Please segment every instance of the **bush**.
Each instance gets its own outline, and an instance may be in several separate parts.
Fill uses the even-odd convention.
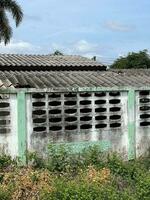
[[[36,170],[36,168],[40,169],[45,168],[45,163],[44,159],[40,156],[39,156],[37,152],[28,152],[26,156],[27,156],[27,159],[28,165],[32,165],[32,168],[33,166]]]
[[[44,159],[40,158],[37,153],[32,153],[29,157],[33,168],[29,174],[27,172],[20,176],[15,175],[20,172],[14,172],[15,177],[19,180],[18,185],[26,191],[29,191],[28,187],[30,186],[30,192],[34,194],[31,188],[34,188],[34,191],[38,192],[38,198],[41,200],[77,200],[75,199],[87,200],[149,200],[150,194],[150,156],[130,161],[123,161],[118,154],[110,154],[112,155],[102,153],[98,146],[93,146],[86,148],[80,153],[74,153],[68,146],[62,145],[59,146],[49,145],[47,157],[48,158]],[[44,175],[44,187],[41,187],[40,181],[41,173],[46,169],[46,176]],[[1,174],[1,184],[3,184],[5,175]],[[14,178],[10,177],[11,183]],[[46,177],[50,177],[51,177],[47,181]],[[24,171],[30,171],[28,168]],[[26,182],[25,186],[22,182]]]
[[[3,169],[9,167],[11,165],[16,165],[17,164],[16,160],[12,160],[11,156],[3,154],[1,155],[0,156],[0,169]]]
[[[0,200],[11,200],[11,192],[5,188],[0,187]]]

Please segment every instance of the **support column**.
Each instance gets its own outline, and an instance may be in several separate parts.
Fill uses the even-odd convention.
[[[131,89],[131,90],[128,91],[128,160],[132,160],[132,159],[136,158],[136,146],[135,129],[135,102],[136,104],[135,99],[135,91]]]
[[[26,124],[26,105],[25,92],[23,91],[17,93],[17,103],[18,107],[17,105],[18,113],[18,122],[17,120],[18,126],[18,152],[19,158],[21,162],[22,165],[25,165],[26,163],[26,158],[27,142],[27,137],[26,133],[27,135]]]

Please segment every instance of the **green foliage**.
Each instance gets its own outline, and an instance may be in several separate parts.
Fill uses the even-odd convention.
[[[30,165],[31,164],[36,168],[46,168],[50,170],[48,171],[55,172],[71,172],[72,174],[76,174],[81,169],[86,169],[89,165],[93,165],[99,168],[101,168],[105,166],[106,159],[106,155],[105,154],[101,152],[100,148],[96,145],[83,149],[83,151],[79,153],[75,153],[69,146],[65,145],[49,145],[48,148],[47,157],[45,160],[36,153],[37,152],[28,153],[27,156]]]
[[[109,200],[109,199],[113,199],[117,196],[116,192],[112,190],[112,188],[108,187],[106,192],[106,189],[104,193],[104,187],[99,187],[99,185],[95,184],[88,184],[90,183],[79,181],[81,182],[71,181],[67,181],[69,182],[59,180],[55,185],[55,187],[58,189],[50,194],[48,199],[57,200],[57,199],[64,200],[74,200],[78,199],[89,200],[97,200],[104,199],[104,197]]]
[[[23,17],[23,13],[21,8],[16,1],[12,0],[1,0],[0,3],[0,9],[1,7],[0,16],[0,28],[1,26],[0,33],[0,41],[4,41],[5,44],[7,44],[10,40],[12,36],[12,29],[9,23],[8,17],[7,16],[7,12],[9,12],[12,16],[15,21],[17,27],[21,22]]]
[[[34,199],[45,200],[77,200],[75,199],[84,200],[150,200],[150,155],[144,158],[140,158],[136,160],[128,161],[123,161],[118,154],[103,154],[98,146],[93,146],[83,149],[83,151],[79,153],[75,153],[71,148],[66,145],[49,145],[47,158],[42,158],[36,153],[28,153],[28,159],[31,166],[23,168],[17,167],[13,170],[8,166],[12,164],[11,158],[4,155],[0,157],[1,164],[0,183],[0,200],[10,199],[15,200],[24,198],[30,200]]]
[[[67,146],[63,145],[56,146],[54,145],[49,145],[48,150],[47,168],[51,171],[54,172],[69,172],[76,173],[76,170],[77,172],[79,168],[82,168],[83,163],[80,154],[77,154],[73,153],[72,149]]]
[[[90,146],[87,148],[83,149],[82,153],[81,151],[81,156],[85,166],[86,167],[90,165],[93,165],[98,167],[101,168],[105,166],[106,158],[106,156],[104,152],[103,154],[99,146],[97,145],[93,145],[95,146]]]
[[[29,163],[31,165],[35,168],[40,168],[38,169],[45,168],[45,163],[44,159],[40,156],[39,156],[37,152],[27,152],[26,156],[27,156],[28,165]]]
[[[11,200],[11,192],[7,190],[7,191],[1,188],[0,189],[0,200]]]
[[[140,51],[137,53],[133,52],[128,54],[126,57],[121,57],[116,60],[110,67],[110,68],[123,69],[140,68],[150,68],[150,57],[147,50],[142,50],[144,51]]]
[[[3,154],[1,155],[0,156],[0,169],[4,169],[10,166],[11,165],[16,165],[16,163],[17,165],[16,160],[12,160],[11,156]]]
[[[58,56],[63,56],[64,55],[61,51],[57,50],[51,55],[57,56],[60,55]]]

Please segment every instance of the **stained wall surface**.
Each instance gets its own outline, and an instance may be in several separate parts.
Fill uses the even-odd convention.
[[[146,89],[139,90],[135,89],[113,90],[104,88],[95,90],[90,89],[86,90],[84,89],[76,91],[58,91],[26,90],[20,90],[15,93],[4,92],[0,94],[0,151],[9,154],[13,157],[19,156],[25,163],[26,159],[25,155],[26,151],[36,151],[45,156],[45,154],[48,144],[66,144],[72,147],[75,151],[79,151],[84,147],[95,144],[99,145],[103,151],[108,151],[119,152],[124,159],[132,159],[146,154],[150,147],[150,90]]]
[[[74,148],[79,148],[83,147],[88,143],[99,143],[104,150],[112,149],[111,150],[120,152],[124,158],[128,158],[128,132],[127,109],[127,92],[123,92],[117,91],[108,92],[102,91],[104,92],[91,92],[69,93],[35,93],[28,96],[27,104],[28,110],[28,115],[27,113],[28,121],[28,148],[40,152],[45,152],[48,143],[54,143],[79,144]]]
[[[3,153],[11,155],[12,157],[16,157],[18,154],[18,143],[17,118],[17,99],[15,94],[0,94],[0,153]]]
[[[135,119],[136,127],[136,139],[135,137],[136,143],[136,153],[138,157],[143,155],[147,153],[150,148],[150,91],[137,91],[136,94],[136,121]]]

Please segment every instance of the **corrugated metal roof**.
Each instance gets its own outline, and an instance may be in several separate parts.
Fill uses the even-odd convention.
[[[0,54],[0,70],[47,70],[105,70],[106,68],[107,67],[98,62],[84,57],[78,56],[65,55],[63,56],[55,55],[57,56],[47,55],[27,55],[9,54]]]
[[[145,69],[139,70],[140,69],[136,70],[120,70],[98,71],[60,71],[56,72],[52,71],[0,71],[0,88],[42,88],[54,88],[75,87],[73,88],[80,87],[137,87],[150,86],[150,71],[149,69]]]

